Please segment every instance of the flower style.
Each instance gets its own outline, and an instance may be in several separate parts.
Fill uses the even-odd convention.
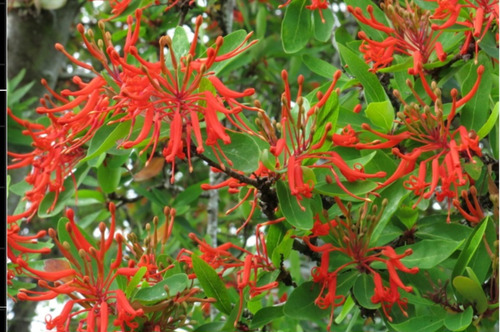
[[[49,233],[66,260],[58,260],[51,265],[45,265],[46,271],[42,271],[31,268],[25,260],[18,258],[17,262],[26,274],[38,279],[39,286],[48,290],[44,291],[20,290],[18,297],[21,300],[39,301],[52,299],[60,295],[68,295],[71,299],[65,305],[60,314],[54,318],[48,316],[46,320],[47,329],[56,328],[60,331],[69,331],[71,319],[86,311],[88,316],[79,322],[79,330],[92,331],[107,331],[109,315],[117,315],[112,325],[119,326],[123,329],[127,327],[133,329],[137,327],[138,323],[134,321],[135,317],[143,315],[143,309],[136,310],[132,307],[122,290],[118,289],[112,289],[113,282],[117,276],[124,273],[119,270],[122,262],[122,249],[123,237],[119,234],[115,234],[115,206],[111,202],[109,206],[111,214],[111,224],[108,237],[105,237],[106,226],[101,221],[99,228],[101,235],[99,245],[95,244],[83,234],[75,223],[73,210],[67,209],[68,222],[66,226],[66,230],[71,240],[71,245],[66,242],[62,243],[57,239],[56,231],[49,229]],[[109,266],[106,262],[110,260],[109,254],[112,244],[117,243],[117,252],[114,260]],[[73,307],[78,304],[83,308],[73,312]]]
[[[411,249],[406,250],[403,254],[397,254],[391,246],[369,247],[372,233],[388,201],[384,201],[380,213],[376,205],[372,206],[370,214],[368,202],[365,202],[356,221],[349,207],[345,207],[339,198],[334,198],[343,213],[344,218],[336,218],[325,223],[321,222],[319,216],[316,220],[311,235],[302,238],[312,251],[321,253],[321,261],[319,266],[312,269],[311,273],[314,282],[321,285],[320,295],[315,301],[316,305],[323,309],[332,308],[328,328],[330,332],[335,307],[341,306],[345,300],[345,296],[336,292],[338,273],[352,265],[361,272],[372,276],[375,284],[374,294],[370,301],[374,303],[380,303],[387,318],[392,321],[390,314],[392,306],[397,303],[403,314],[407,316],[405,309],[407,301],[401,298],[398,289],[408,292],[412,292],[412,287],[404,285],[399,277],[398,272],[414,274],[419,271],[417,267],[407,268],[400,260],[412,253]],[[330,256],[331,252],[340,252],[353,259],[330,272]],[[381,262],[386,266],[389,280],[389,287],[385,286],[379,272],[370,265],[375,262]],[[326,235],[332,235],[335,240],[321,245],[312,244],[311,239],[323,236],[326,242]]]
[[[452,104],[450,113],[446,116],[444,115],[441,90],[433,83],[430,87],[422,75],[422,82],[427,93],[434,104],[434,113],[410,86],[419,103],[407,104],[396,89],[394,95],[399,98],[404,107],[403,112],[398,113],[398,123],[404,126],[404,131],[399,134],[386,134],[375,131],[366,123],[361,128],[379,137],[385,141],[378,140],[367,143],[360,143],[357,133],[349,127],[344,128],[342,134],[334,134],[332,140],[338,145],[354,147],[360,149],[392,148],[392,152],[401,159],[396,171],[387,179],[378,185],[379,189],[410,173],[418,166],[418,171],[416,175],[410,175],[408,179],[404,184],[405,188],[414,192],[419,198],[415,204],[415,207],[422,198],[429,199],[434,193],[438,202],[445,200],[448,204],[448,223],[450,219],[450,210],[454,200],[459,197],[458,188],[472,182],[463,167],[460,159],[464,158],[473,161],[473,155],[481,156],[481,150],[479,146],[479,137],[472,131],[468,131],[463,125],[454,130],[450,127],[458,109],[473,97],[479,86],[484,70],[484,66],[479,66],[477,70],[478,78],[473,87],[466,95],[459,99],[457,89],[451,90]],[[405,139],[415,142],[410,149],[405,148],[406,152],[402,152],[397,146]],[[427,176],[429,167],[432,171],[430,183]]]
[[[365,61],[374,63],[371,69],[374,72],[389,65],[393,60],[393,54],[398,53],[407,55],[413,57],[413,67],[408,69],[408,74],[415,75],[423,71],[423,65],[428,62],[434,51],[440,61],[445,61],[446,54],[443,50],[441,43],[437,41],[441,33],[431,29],[431,24],[429,19],[431,15],[430,11],[422,9],[412,2],[406,2],[406,7],[402,7],[398,1],[386,0],[380,5],[394,27],[387,27],[376,19],[373,13],[373,8],[370,4],[367,8],[370,18],[365,17],[361,9],[348,6],[348,11],[356,17],[360,22],[369,26],[387,35],[385,41],[376,41],[369,38],[365,32],[361,31],[358,34],[359,38],[363,40],[360,50],[364,55]]]

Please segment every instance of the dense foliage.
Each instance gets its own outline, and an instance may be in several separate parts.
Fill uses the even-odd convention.
[[[341,3],[323,0],[263,1],[111,0],[88,2],[83,6],[87,19],[76,27],[78,43],[54,46],[66,55],[75,76],[52,89],[43,79],[48,92],[37,107],[22,98],[30,86],[19,86],[23,72],[9,83],[9,169],[28,168],[28,175],[19,183],[9,184],[9,194],[22,198],[14,213],[8,216],[8,291],[13,301],[62,301],[61,311],[45,317],[48,331],[200,331],[491,331],[498,327],[498,1],[494,0],[347,0]],[[34,107],[39,119],[27,120]],[[32,232],[34,224],[46,230]]]

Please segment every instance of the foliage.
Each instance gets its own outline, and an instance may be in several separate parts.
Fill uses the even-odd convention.
[[[382,1],[360,0],[329,4],[326,0],[250,1],[222,2],[111,0],[103,7],[89,1],[82,9],[93,19],[77,26],[79,44],[55,47],[67,56],[77,75],[57,89],[49,89],[36,111],[42,117],[36,121],[25,120],[32,101],[21,101],[29,86],[17,87],[23,72],[9,83],[9,144],[25,146],[23,152],[10,151],[9,169],[29,167],[30,171],[23,181],[10,185],[9,193],[24,199],[8,220],[8,294],[14,301],[48,301],[57,297],[66,301],[60,313],[46,318],[47,329],[87,331],[270,331],[376,330],[405,331],[490,331],[498,324],[498,84],[498,1]],[[48,229],[29,236],[30,222],[42,222]],[[215,239],[206,228],[213,228],[214,219],[217,223]],[[53,251],[58,258],[43,257]]]

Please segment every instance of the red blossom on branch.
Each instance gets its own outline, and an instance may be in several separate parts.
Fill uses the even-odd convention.
[[[440,61],[445,61],[446,55],[438,38],[442,34],[431,29],[431,24],[429,19],[431,15],[430,11],[422,9],[412,2],[407,2],[404,8],[398,1],[386,0],[380,5],[391,23],[392,27],[378,21],[373,14],[373,8],[370,4],[366,9],[370,17],[366,17],[361,8],[355,8],[348,6],[348,11],[352,14],[362,23],[387,35],[384,41],[378,41],[371,39],[363,30],[358,33],[359,38],[363,40],[360,50],[362,52],[367,63],[373,63],[371,71],[376,72],[378,69],[386,67],[392,63],[394,53],[404,54],[413,57],[413,67],[407,70],[410,75],[416,75],[423,71],[423,65],[428,63],[434,51]]]
[[[354,147],[358,149],[369,149],[392,148],[392,153],[401,159],[397,168],[391,176],[377,187],[382,188],[418,169],[417,175],[411,174],[404,184],[405,188],[412,191],[419,197],[414,207],[419,203],[422,198],[429,199],[433,194],[439,202],[446,201],[448,205],[448,222],[453,201],[459,197],[459,188],[472,182],[463,167],[461,159],[465,159],[474,162],[473,155],[481,156],[482,152],[479,146],[479,138],[474,131],[469,131],[463,126],[453,129],[452,122],[458,109],[473,97],[479,87],[484,70],[484,66],[479,66],[477,70],[478,78],[472,89],[459,100],[456,88],[451,91],[452,101],[451,109],[448,115],[444,114],[441,91],[434,83],[429,86],[422,74],[422,82],[426,91],[433,102],[433,111],[413,89],[410,83],[410,87],[419,103],[409,103],[402,99],[397,89],[394,93],[403,105],[403,111],[398,113],[398,118],[396,122],[403,126],[403,131],[398,134],[385,134],[374,130],[367,124],[362,125],[363,129],[377,136],[381,139],[365,143],[359,142],[358,134],[348,126],[339,134],[334,134],[332,140],[338,145]],[[416,142],[403,152],[398,147],[404,140]]]
[[[321,253],[321,261],[319,266],[312,269],[311,274],[314,282],[321,285],[320,295],[315,301],[316,305],[323,309],[331,308],[330,322],[327,330],[331,329],[335,307],[341,306],[345,301],[345,297],[336,293],[338,275],[342,270],[354,267],[361,272],[372,276],[375,284],[374,295],[371,299],[373,303],[380,303],[387,318],[392,321],[390,314],[391,309],[394,304],[398,305],[403,313],[407,316],[405,309],[407,301],[401,298],[398,289],[408,292],[412,292],[412,287],[404,285],[399,276],[398,272],[414,274],[418,272],[418,268],[407,268],[400,260],[413,252],[409,249],[402,254],[397,254],[391,246],[370,247],[371,235],[384,210],[378,211],[377,206],[372,206],[371,213],[367,201],[360,210],[358,218],[354,216],[349,204],[347,208],[339,199],[334,198],[344,216],[322,223],[318,217],[313,227],[311,235],[302,237],[304,241],[313,252]],[[330,256],[331,252],[340,252],[348,256],[352,260],[331,271],[330,266]],[[380,272],[370,265],[376,261],[384,264],[388,273],[389,287],[384,285]],[[311,238],[323,237],[327,242],[320,245],[311,244]],[[384,200],[383,207],[388,203]]]

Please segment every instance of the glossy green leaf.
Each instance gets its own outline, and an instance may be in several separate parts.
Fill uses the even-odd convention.
[[[264,4],[261,4],[257,13],[256,22],[256,36],[259,40],[265,36],[267,27],[267,17],[268,11],[265,6]]]
[[[432,332],[438,331],[442,327],[444,323],[444,319],[439,317],[433,316],[416,316],[418,317],[413,317],[402,323],[396,324],[389,324],[393,329],[399,332],[419,331]]]
[[[296,197],[291,194],[290,189],[286,183],[280,180],[276,184],[276,189],[279,201],[279,205],[280,209],[288,222],[295,227],[308,230],[312,228],[313,222],[313,214],[310,208],[310,199],[304,198],[300,201],[300,203],[304,209],[301,209]]]
[[[303,62],[307,68],[316,74],[328,79],[332,79],[334,74],[338,69],[331,64],[323,60],[305,53],[302,57]]]
[[[463,276],[458,276],[453,279],[453,285],[456,290],[467,302],[472,304],[478,313],[481,314],[485,312],[488,307],[488,301],[480,284],[476,281],[470,278]]]
[[[158,302],[174,296],[181,292],[188,287],[189,280],[187,275],[183,273],[179,273],[171,276],[159,282],[151,287],[146,287],[139,290],[134,297],[134,300],[138,300],[142,303],[147,304],[157,303]]]
[[[448,313],[444,320],[445,327],[452,331],[463,331],[471,324],[473,316],[473,308],[468,306],[463,312],[457,313]]]
[[[352,51],[342,44],[338,44],[339,50],[341,54],[343,60],[348,66],[346,69],[350,72],[362,83],[365,93],[365,97],[368,104],[375,102],[383,102],[387,100],[386,94],[379,80],[375,74],[369,72],[369,67],[364,61],[359,58],[357,54]]]
[[[486,229],[486,227],[489,221],[488,217],[477,226],[467,240],[454,268],[452,274],[452,279],[464,273],[466,267],[469,263],[479,246],[481,242]]]
[[[321,9],[313,11],[314,38],[321,42],[325,42],[329,41],[333,31],[334,23],[334,17],[332,12],[329,8],[324,10]],[[320,13],[323,15],[324,21],[323,23]]]
[[[263,326],[273,321],[274,320],[284,316],[284,308],[283,304],[278,306],[264,307],[258,311],[253,317],[250,326],[251,329],[255,329]]]
[[[280,267],[282,262],[287,259],[292,249],[294,239],[290,237],[293,235],[293,230],[289,230],[276,248],[272,251],[271,259],[274,266],[278,268]]]
[[[147,267],[143,266],[144,267],[139,268],[132,278],[130,280],[125,290],[125,294],[127,298],[129,298],[137,288],[137,287],[146,273],[147,271]]]
[[[414,244],[397,248],[396,252],[401,255],[406,250],[410,248],[414,251],[412,254],[400,260],[402,263],[409,268],[414,267],[418,267],[421,269],[431,269],[449,257],[459,248],[463,241],[426,240],[423,240]]]
[[[221,331],[225,324],[224,320],[220,322],[212,322],[204,324],[196,328],[193,332],[200,332],[217,331]]]
[[[213,305],[218,309],[223,312],[229,315],[232,311],[231,302],[229,298],[229,295],[224,283],[220,278],[215,270],[208,264],[196,255],[192,255],[192,262],[194,271],[201,285],[203,290],[207,296],[215,299],[216,301]]]
[[[499,111],[499,102],[497,102],[494,107],[488,119],[478,131],[477,134],[478,135],[480,139],[482,139],[488,135],[498,121]]]
[[[127,121],[122,123],[117,123],[110,125],[105,125],[99,128],[91,140],[87,153],[86,157],[81,160],[80,163],[85,162],[94,158],[105,152],[115,146],[120,139],[124,139],[130,131],[131,121]]]
[[[335,320],[334,320],[336,324],[340,324],[351,312],[354,307],[355,309],[355,305],[356,305],[351,295],[349,295],[344,303],[342,307],[342,309],[339,315],[335,317]]]
[[[396,213],[397,218],[405,225],[408,230],[412,228],[416,222],[419,216],[419,211],[410,206],[400,206]]]
[[[301,319],[313,321],[322,319],[325,316],[331,311],[327,310],[323,310],[316,306],[314,302],[320,294],[321,287],[319,284],[312,282],[305,282],[293,290],[284,306],[284,312],[287,317],[294,319]]]
[[[221,142],[220,147],[226,156],[232,163],[231,168],[247,173],[250,173],[258,168],[260,150],[257,144],[250,135],[233,132],[228,132],[228,134],[231,139],[231,143],[226,145]],[[218,161],[213,151],[210,147],[205,147],[204,155],[214,161]],[[225,165],[229,166],[223,157],[221,155],[221,160],[223,160]]]
[[[286,8],[284,18],[281,27],[281,37],[283,49],[287,53],[296,53],[305,47],[312,34],[311,12],[305,7],[308,5],[308,1],[304,0],[293,0]]]
[[[383,132],[388,133],[391,129],[393,125],[395,114],[392,104],[389,100],[386,100],[382,102],[373,102],[368,105],[365,111],[365,115],[369,118],[372,123],[383,130]]]
[[[109,167],[103,163],[98,167],[97,172],[97,177],[100,187],[104,193],[111,193],[115,191],[118,186],[120,182],[122,170],[120,167],[115,168]]]
[[[369,309],[376,309],[380,307],[380,303],[374,303],[370,300],[374,294],[375,287],[372,276],[367,274],[362,273],[358,277],[355,282],[353,288],[353,293],[355,298],[362,307]]]
[[[457,75],[459,80],[461,83],[461,92],[462,96],[467,95],[477,81],[477,69],[479,65],[483,65],[485,69],[478,90],[474,95],[463,107],[460,112],[461,124],[470,130],[471,129],[478,131],[486,122],[489,116],[490,102],[490,96],[493,76],[490,74],[493,70],[490,58],[481,53],[478,57],[478,64],[474,65],[474,61],[470,61],[461,69]]]

